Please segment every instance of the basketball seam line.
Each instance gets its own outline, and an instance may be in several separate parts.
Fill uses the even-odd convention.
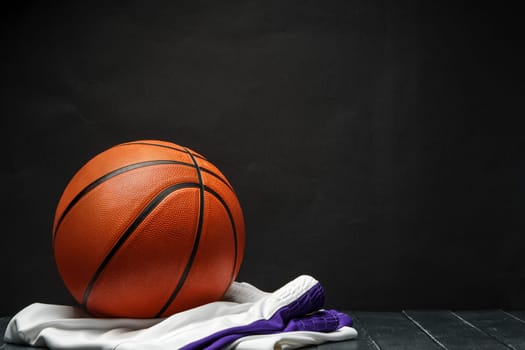
[[[209,161],[205,157],[200,155],[195,152],[191,152],[185,148],[184,149],[184,150],[178,148],[165,145],[158,144],[145,142],[140,142],[136,141],[138,142],[131,142],[120,144],[114,147],[126,145],[147,145],[161,147],[171,149],[177,151],[186,153],[190,153],[194,156],[203,160]],[[232,186],[224,179],[220,177],[216,174],[205,168],[201,167],[201,169],[214,175],[227,185],[231,190],[235,192]]]
[[[238,245],[236,229],[235,222],[232,213],[224,199],[216,192],[212,189],[207,186],[204,186],[205,192],[207,192],[211,194],[219,200],[219,201],[225,209],[229,217],[232,226],[234,243],[234,262],[231,276],[230,281],[230,285],[233,280],[235,272],[237,266],[238,250]]]
[[[203,167],[199,167],[201,171],[208,173],[215,177],[223,183],[235,194],[235,192],[232,186],[224,179],[217,174],[212,171],[208,169]]]
[[[82,305],[87,308],[87,302],[94,285],[113,256],[115,255],[125,242],[148,215],[168,196],[178,190],[188,188],[198,188],[200,187],[198,183],[180,183],[182,184],[173,185],[162,191],[153,199],[148,204],[141,212],[134,221],[119,239],[115,245],[110,251],[96,271],[85,290],[82,300]],[[238,245],[235,222],[232,213],[224,199],[216,192],[208,186],[204,186],[204,191],[216,197],[225,209],[229,217],[232,227],[234,242],[234,263],[230,279],[230,285],[233,280],[233,278],[237,264],[238,252]],[[154,317],[159,317],[166,310],[164,309]],[[169,306],[175,297],[169,302],[166,304]]]
[[[177,162],[173,164],[185,164],[182,162],[167,160],[156,160],[152,161],[147,161],[131,164],[114,170],[100,177],[89,184],[80,191],[70,202],[66,208],[63,212],[60,218],[57,222],[53,237],[55,240],[59,227],[66,215],[71,209],[81,198],[92,190],[99,185],[116,176],[127,172],[132,170],[139,169],[145,167],[164,164],[172,164],[173,162]]]
[[[130,145],[147,145],[171,149],[179,152],[186,153],[190,153],[194,156],[201,159],[206,160],[208,160],[206,158],[202,156],[189,151],[185,147],[184,149],[180,149],[175,147],[164,145],[154,143],[142,142],[127,142],[129,143],[124,143],[117,146]]]
[[[133,170],[145,167],[166,164],[182,165],[192,167],[196,165],[179,161],[169,160],[157,160],[153,161],[149,161],[141,162],[122,167],[105,174],[88,185],[77,194],[70,202],[61,215],[56,225],[53,235],[53,242],[54,242],[60,226],[65,217],[76,203],[78,203],[80,199],[92,190],[99,185],[116,176]],[[235,193],[233,189],[222,177],[210,170],[202,167],[201,170],[215,177],[227,186]]]
[[[167,196],[180,189],[189,188],[198,188],[199,184],[189,182],[191,183],[182,183],[170,186],[162,191],[149,202],[131,224],[120,237],[105,257],[101,264],[99,266],[90,280],[83,294],[82,301],[82,305],[87,308],[87,302],[92,289],[97,280],[107,265],[120,248],[136,229],[144,220]]]
[[[182,288],[192,266],[199,247],[200,239],[202,232],[203,219],[204,211],[204,186],[201,172],[198,164],[195,158],[189,150],[185,149],[187,153],[190,157],[195,166],[199,183],[199,196],[200,200],[199,211],[198,224],[194,242],[192,249],[184,270],[174,290],[171,294],[167,301],[157,314],[155,316],[156,318],[160,317],[167,309],[171,304],[178,294]]]

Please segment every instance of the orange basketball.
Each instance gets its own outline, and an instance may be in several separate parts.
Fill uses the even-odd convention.
[[[99,316],[144,318],[163,317],[193,307],[220,299],[237,275],[242,261],[245,237],[243,214],[234,190],[224,175],[201,155],[189,149],[172,143],[152,139],[121,144],[108,149],[87,162],[72,178],[62,194],[56,210],[53,229],[53,242],[56,264],[65,284],[77,301],[93,314]]]

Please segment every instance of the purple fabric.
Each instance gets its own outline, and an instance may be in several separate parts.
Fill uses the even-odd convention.
[[[352,322],[350,316],[335,310],[324,310],[297,318],[291,319],[283,330],[284,332],[293,331],[305,331],[328,332],[332,332],[344,326],[351,326]]]
[[[348,326],[352,324],[351,318],[347,315],[334,310],[329,310],[317,311],[324,305],[324,288],[318,283],[296,300],[280,309],[268,320],[262,319],[247,325],[235,327],[223,330],[185,346],[180,349],[187,350],[192,350],[201,349],[214,350],[219,349],[242,337],[259,334],[271,334],[289,331],[310,331],[329,332],[334,331],[344,326]]]

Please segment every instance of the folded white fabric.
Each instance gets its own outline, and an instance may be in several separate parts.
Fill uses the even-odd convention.
[[[13,317],[7,327],[4,337],[5,342],[35,346],[43,346],[52,349],[75,349],[126,350],[150,349],[154,350],[175,349],[189,350],[194,349],[292,349],[311,344],[319,344],[323,342],[344,340],[356,337],[357,333],[351,326],[351,317],[334,310],[322,310],[324,299],[324,291],[319,282],[310,276],[302,275],[272,293],[266,293],[249,284],[234,282],[222,300],[175,314],[167,318],[149,319],[124,319],[94,318],[80,308],[69,306],[36,303],[28,306]]]

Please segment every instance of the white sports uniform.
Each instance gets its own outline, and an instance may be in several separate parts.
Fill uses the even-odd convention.
[[[144,350],[189,349],[291,349],[313,344],[351,339],[357,336],[356,330],[351,327],[351,320],[349,316],[334,310],[323,310],[324,290],[317,280],[304,274],[272,293],[266,293],[249,284],[234,282],[221,301],[210,303],[164,318],[150,319],[94,318],[83,310],[77,307],[36,303],[30,305],[14,316],[8,324],[4,338],[6,342],[59,349]]]

